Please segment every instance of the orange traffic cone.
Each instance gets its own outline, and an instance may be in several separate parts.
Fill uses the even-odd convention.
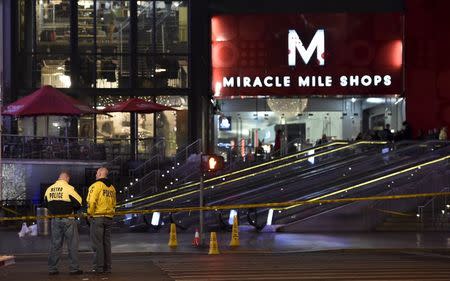
[[[192,245],[195,247],[199,247],[200,245],[200,237],[198,229],[196,227],[195,231],[195,235],[194,238],[192,242]]]

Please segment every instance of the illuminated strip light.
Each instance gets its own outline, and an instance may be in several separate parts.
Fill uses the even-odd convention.
[[[228,223],[231,225],[233,225],[234,221],[234,217],[237,216],[237,211],[233,209],[231,210],[230,211]]]
[[[317,148],[307,150],[291,155],[276,159],[254,166],[253,166],[233,172],[205,180],[204,183],[208,183],[212,181],[231,176],[251,170],[275,163],[304,154],[306,154],[319,148],[315,147]],[[165,192],[149,196],[135,200],[129,202],[135,204],[149,199],[156,198],[168,194],[180,191],[188,188],[193,187],[199,184],[199,182],[193,182],[195,183],[188,184],[175,189],[169,190]],[[372,142],[368,141],[362,141],[357,143],[346,146],[346,147],[350,147],[355,145],[366,144],[386,144],[386,142],[380,141],[376,141]],[[339,141],[340,142],[335,142],[319,147],[323,148],[335,145],[341,145],[339,144],[345,145],[349,142]],[[124,207],[126,204],[121,204],[116,207]]]
[[[383,176],[370,180],[369,181],[352,186],[321,196],[305,201],[308,202],[312,202],[320,200],[324,198],[328,197],[345,192],[360,187],[392,177],[396,176],[400,174],[409,172],[409,171],[417,169],[426,166],[450,159],[450,155],[444,157],[428,162],[418,165],[399,171]],[[298,205],[288,206],[290,207],[278,208],[274,210],[287,210],[301,206],[302,204],[296,204]]]
[[[160,212],[154,212],[152,216],[151,225],[156,226],[158,226],[160,222]]]
[[[253,173],[223,182],[204,188],[206,190],[214,188],[245,179],[261,174],[269,172],[302,162],[308,161],[308,158],[302,158],[295,161],[288,163],[282,164],[278,166],[267,169]],[[199,192],[199,190],[195,190],[185,193],[172,197],[164,199],[154,202],[143,205],[141,208],[152,206],[161,203],[169,201],[173,201],[173,199],[177,199],[185,196]],[[318,153],[315,157],[326,155],[338,151],[343,150],[356,145],[369,143],[372,144],[374,142],[366,141],[361,142],[334,149],[329,151]],[[376,141],[375,144],[379,144]]]
[[[267,220],[266,225],[271,226],[269,225],[273,225],[272,224],[274,209],[269,209]]]

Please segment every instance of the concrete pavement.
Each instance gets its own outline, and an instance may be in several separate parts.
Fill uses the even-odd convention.
[[[359,280],[402,280],[406,281],[441,280],[449,280],[450,272],[448,265],[449,257],[439,255],[431,256],[398,252],[368,253],[348,253],[328,252],[277,254],[261,254],[219,255],[213,256],[201,254],[113,254],[113,274],[96,276],[88,274],[73,276],[68,274],[67,262],[65,258],[59,269],[61,274],[54,276],[47,276],[46,255],[32,255],[18,256],[15,265],[0,268],[0,280],[12,281],[33,280],[31,281],[52,280],[77,281],[107,280],[112,281],[168,281],[172,280],[183,281],[203,281],[209,280],[220,281],[265,280],[338,280],[342,281]],[[82,269],[89,269],[90,265],[91,255],[84,252],[80,257]]]
[[[271,253],[304,252],[337,250],[378,249],[401,249],[416,250],[431,249],[450,250],[450,233],[444,232],[427,232],[423,233],[401,232],[352,232],[330,233],[303,233],[299,234],[240,232],[241,246],[234,252]],[[171,249],[167,246],[169,234],[165,231],[160,233],[112,233],[112,247],[113,253],[167,253],[171,252],[186,253],[206,253],[208,249],[198,249],[191,246],[194,233],[178,233],[178,245],[177,249]],[[16,232],[8,231],[1,231],[0,236],[0,255],[39,253],[47,253],[49,246],[49,237],[33,237],[19,238]],[[218,233],[219,246],[223,252],[231,251],[228,246],[232,233]],[[91,250],[88,234],[80,234],[80,252],[90,252]],[[207,244],[209,240],[209,234],[206,239]]]

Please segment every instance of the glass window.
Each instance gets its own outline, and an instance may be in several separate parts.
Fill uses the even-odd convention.
[[[108,115],[102,114],[97,114],[97,138],[99,142],[103,142],[109,139],[128,139],[130,136],[130,113],[115,112],[113,113],[108,113]],[[128,96],[99,96],[97,103],[97,109],[104,109],[106,106],[110,106],[125,100],[129,98]]]
[[[148,55],[146,56],[139,56],[138,75],[139,87],[146,88],[188,88],[188,56],[154,56]]]
[[[35,82],[35,87],[40,87],[44,85],[50,85],[56,88],[68,88],[71,86],[70,69],[70,59],[68,55],[49,55],[35,55],[35,68],[34,72]]]
[[[127,52],[128,48],[130,24],[130,18],[129,1],[98,0],[97,3],[97,43],[99,47],[104,45],[116,48],[116,52],[122,53]]]
[[[78,0],[78,39],[79,49],[80,53],[93,52],[95,47],[94,44],[94,19],[95,21],[94,14],[94,0]]]
[[[156,114],[155,122],[156,132],[157,136],[165,139],[165,153],[167,157],[173,156],[177,153],[178,149],[183,147],[188,143],[188,96],[156,96],[156,102],[177,109],[177,111],[164,111]]]
[[[78,136],[81,138],[87,138],[92,139],[94,136],[94,117],[90,116],[83,116],[79,118],[78,132]]]
[[[157,1],[154,3],[151,1],[138,1],[138,41],[139,47],[138,52],[165,53],[188,53],[188,9],[187,1]],[[156,43],[153,42],[156,37]],[[154,7],[156,8],[154,12]]]
[[[96,63],[95,56],[89,55],[81,55],[80,58],[80,76],[79,83],[80,87],[85,88],[94,88],[96,84]]]
[[[138,12],[137,10],[138,17],[138,21],[137,25],[138,31],[138,52],[143,53],[154,52],[153,45],[154,28],[153,27],[154,23],[153,2],[151,1],[138,1]]]
[[[96,62],[97,78],[96,82],[97,88],[125,88],[129,87],[129,56],[121,55],[105,55],[101,56],[98,56]]]
[[[155,26],[157,40],[156,41],[156,53],[186,53],[188,50],[188,9],[187,1],[156,1],[156,28]]]
[[[48,1],[36,1],[36,40],[38,52],[45,52],[69,53],[71,49],[67,47],[70,46],[70,4],[69,0],[50,0]]]
[[[158,141],[154,138],[154,114],[137,114],[137,118],[138,130],[137,128],[138,136],[138,154],[147,154],[150,150]]]
[[[21,70],[18,74],[18,81],[20,81],[20,87],[23,89],[29,89],[34,87],[33,84],[32,74],[38,72],[38,68],[37,70],[33,65],[34,55],[22,54],[21,55],[17,57],[17,65],[18,65],[22,66]],[[39,80],[40,82],[40,78],[39,76]]]
[[[33,117],[18,118],[18,134],[25,136],[34,136],[43,137],[47,136],[52,137],[77,137],[72,129],[76,128],[78,122],[77,117],[63,116],[37,116],[35,126],[36,124],[36,134],[34,134],[34,124]]]

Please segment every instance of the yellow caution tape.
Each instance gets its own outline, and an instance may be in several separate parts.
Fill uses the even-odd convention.
[[[375,208],[369,208],[383,213],[385,213],[399,216],[412,217],[416,217],[416,214],[406,213],[398,212],[396,211],[386,210]]]
[[[167,213],[201,211],[199,210],[208,211],[227,210],[236,209],[265,208],[285,207],[298,205],[302,205],[339,203],[343,203],[363,201],[397,200],[404,199],[409,199],[427,197],[450,196],[450,192],[439,192],[437,193],[429,193],[411,194],[395,195],[383,196],[361,197],[347,198],[309,201],[311,200],[299,201],[295,201],[271,203],[244,204],[234,205],[223,205],[199,207],[160,208],[158,209],[138,210],[120,211],[113,213],[96,214],[96,216],[121,216],[131,214],[150,214],[156,212]],[[0,221],[12,221],[35,220],[58,218],[75,218],[88,217],[87,214],[72,214],[70,215],[60,215],[38,216],[32,216],[10,217],[0,218]]]
[[[0,206],[1,209],[5,209],[4,210],[17,216],[18,215],[20,215],[20,213],[13,210],[4,206]]]

